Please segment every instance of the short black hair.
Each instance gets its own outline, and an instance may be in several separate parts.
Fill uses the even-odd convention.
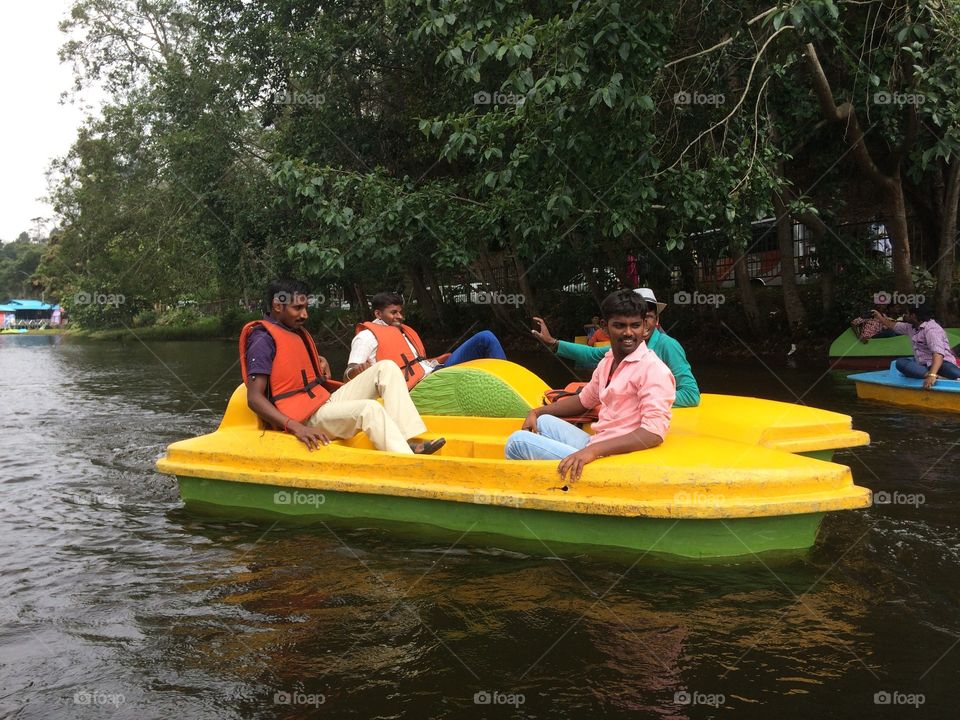
[[[375,294],[371,300],[371,306],[374,311],[383,310],[387,307],[393,305],[397,305],[402,306],[404,303],[402,296],[394,292],[385,291]]]
[[[273,299],[279,299],[282,304],[289,304],[297,295],[309,296],[309,290],[307,286],[304,282],[290,278],[283,278],[273,281],[268,284],[265,296],[265,303],[264,310],[268,315],[272,310]]]
[[[924,322],[934,318],[935,314],[934,308],[929,303],[924,303],[914,307],[908,307],[907,312],[914,312],[920,322]]]
[[[646,300],[632,290],[625,289],[613,292],[605,298],[601,305],[601,312],[603,319],[608,321],[615,315],[631,317],[639,316],[644,318],[650,309],[650,306]]]

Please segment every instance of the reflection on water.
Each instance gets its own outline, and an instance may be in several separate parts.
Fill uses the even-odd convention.
[[[960,653],[950,650],[960,636],[957,523],[956,420],[946,415],[922,415],[858,402],[841,374],[822,377],[804,401],[848,413],[875,439],[871,447],[840,453],[861,485],[924,495],[922,506],[891,505],[827,516],[817,547],[808,553],[702,564],[665,558],[560,552],[483,536],[458,537],[337,523],[298,527],[207,518],[181,509],[174,481],[153,472],[152,464],[170,441],[212,430],[238,377],[232,343],[83,343],[57,337],[3,336],[0,343],[4,398],[0,529],[7,549],[0,560],[0,715],[20,718],[85,717],[297,718],[302,717],[709,717],[734,711],[737,717],[861,717],[879,714],[944,717],[953,706]],[[789,390],[762,369],[700,368],[704,389],[791,399]],[[876,706],[875,692],[924,693],[922,710]],[[792,371],[782,378],[799,396],[821,373]],[[536,367],[556,385],[566,381],[562,367]],[[514,705],[475,704],[474,697],[480,698],[513,698]]]

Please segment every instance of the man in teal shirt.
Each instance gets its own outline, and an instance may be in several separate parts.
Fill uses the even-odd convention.
[[[653,292],[649,287],[634,290],[657,309],[649,314],[645,326],[647,346],[669,367],[676,380],[676,399],[673,407],[694,407],[700,404],[700,391],[684,351],[679,342],[657,328],[660,314],[667,305],[657,301]],[[533,318],[539,323],[540,331],[533,330],[532,334],[549,347],[560,357],[572,360],[578,365],[594,367],[610,349],[606,347],[594,347],[558,340],[552,337],[542,318]]]

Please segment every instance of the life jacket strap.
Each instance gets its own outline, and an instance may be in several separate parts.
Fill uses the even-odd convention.
[[[416,356],[408,360],[405,354],[401,353],[400,357],[403,362],[401,369],[404,375],[404,379],[407,380],[415,375],[414,367],[420,362],[428,360],[427,358],[420,356]]]
[[[310,398],[314,398],[316,396],[313,392],[313,388],[323,385],[323,379],[319,378],[308,382],[306,378],[306,373],[302,371],[304,386],[300,388],[276,395],[272,395],[271,399],[275,402],[279,400],[297,395],[301,393],[306,393]]]

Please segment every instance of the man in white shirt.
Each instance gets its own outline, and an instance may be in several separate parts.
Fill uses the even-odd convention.
[[[348,381],[378,361],[386,359],[392,360],[399,366],[410,389],[425,376],[436,370],[480,358],[506,359],[505,354],[497,337],[490,331],[482,331],[472,336],[446,356],[428,358],[418,334],[403,322],[403,299],[397,293],[383,292],[374,296],[371,302],[375,317],[373,321],[358,324],[343,380]]]

